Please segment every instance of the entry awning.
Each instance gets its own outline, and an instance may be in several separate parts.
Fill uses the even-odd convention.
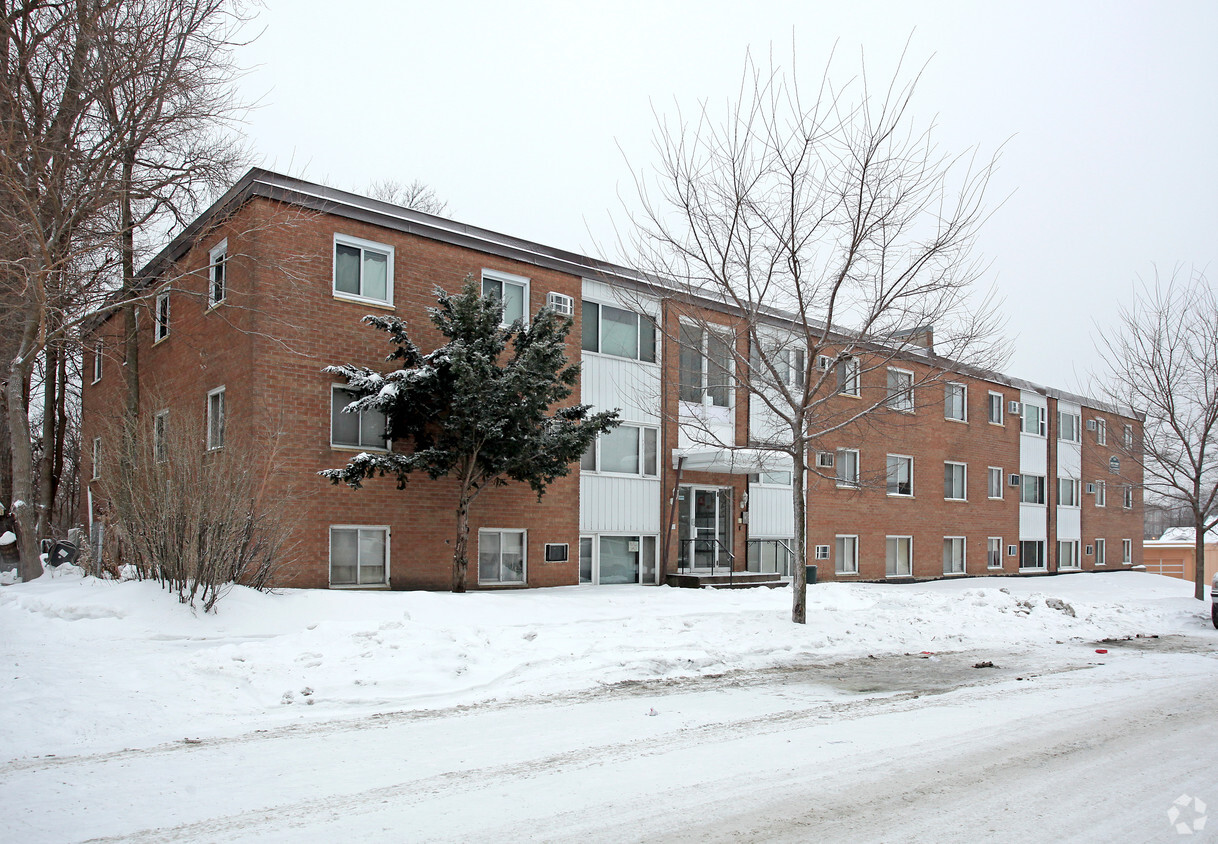
[[[673,468],[677,468],[680,458],[684,458],[683,469],[689,471],[698,471],[737,474],[748,474],[766,472],[792,471],[793,461],[789,455],[769,450],[753,448],[694,447],[685,449],[677,449],[672,452]]]

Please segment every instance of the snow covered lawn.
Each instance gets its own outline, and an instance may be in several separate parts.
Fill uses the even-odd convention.
[[[102,752],[407,710],[432,709],[579,692],[625,681],[666,680],[799,666],[858,656],[982,650],[1002,652],[1141,635],[1212,634],[1206,605],[1191,599],[1189,583],[1145,573],[1121,572],[1024,579],[973,578],[909,585],[823,583],[810,588],[807,626],[789,624],[790,590],[686,590],[639,587],[562,588],[458,595],[414,592],[287,591],[270,595],[237,588],[220,603],[218,614],[194,614],[152,583],[105,583],[70,572],[0,589],[0,626],[8,669],[0,679],[2,759]]]

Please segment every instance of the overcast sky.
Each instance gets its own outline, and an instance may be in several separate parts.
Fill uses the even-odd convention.
[[[930,61],[914,103],[919,120],[937,120],[943,150],[1006,147],[990,191],[995,203],[1010,195],[983,231],[980,247],[1005,303],[1013,349],[1007,374],[1066,389],[1082,389],[1096,359],[1092,334],[1109,328],[1136,281],[1182,264],[1207,270],[1212,285],[1218,278],[1218,2],[970,3],[754,2],[470,3],[268,0],[249,30],[262,33],[238,58],[250,71],[242,82],[246,98],[261,101],[245,126],[259,165],[360,192],[374,179],[424,180],[449,202],[451,216],[461,221],[585,254],[604,255],[614,242],[613,223],[623,224],[622,200],[632,192],[630,169],[651,165],[654,113],[725,101],[738,86],[746,50],[786,58],[794,41],[801,78],[815,81],[835,43],[842,75],[854,74],[860,49],[876,72],[887,72],[909,37],[912,64]]]

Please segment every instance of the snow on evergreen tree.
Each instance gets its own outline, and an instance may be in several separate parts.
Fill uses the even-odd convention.
[[[485,488],[525,482],[541,497],[553,479],[564,476],[599,434],[618,425],[617,411],[591,413],[588,404],[551,408],[569,397],[579,377],[580,365],[567,363],[564,342],[572,322],[546,306],[528,324],[521,320],[503,326],[503,305],[496,299],[483,296],[477,280],[468,275],[458,296],[437,289],[438,307],[428,309],[432,323],[448,341],[425,355],[409,337],[405,323],[394,316],[365,316],[366,323],[389,334],[394,349],[387,359],[400,367],[385,374],[353,364],[326,367],[327,372],[343,376],[357,397],[344,412],[377,411],[385,415],[388,438],[409,443],[409,452],[359,453],[344,468],[321,471],[322,476],[358,489],[366,478],[393,475],[403,490],[410,474],[420,472],[435,480],[449,476],[458,483],[457,532],[453,556],[452,590],[465,592],[468,564],[469,508]]]

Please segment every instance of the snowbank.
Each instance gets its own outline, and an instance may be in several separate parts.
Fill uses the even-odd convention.
[[[1028,579],[977,578],[910,585],[823,583],[810,588],[806,627],[789,623],[789,590],[702,591],[639,587],[566,588],[466,594],[292,590],[268,595],[237,587],[220,603],[218,615],[194,613],[152,583],[98,581],[76,571],[0,589],[0,621],[12,668],[0,681],[7,716],[0,727],[0,744],[10,757],[119,748],[317,720],[583,690],[620,681],[679,677],[800,664],[857,655],[988,648],[1013,650],[1110,637],[1202,631],[1208,624],[1208,607],[1190,598],[1191,585],[1175,579],[1135,572]]]

